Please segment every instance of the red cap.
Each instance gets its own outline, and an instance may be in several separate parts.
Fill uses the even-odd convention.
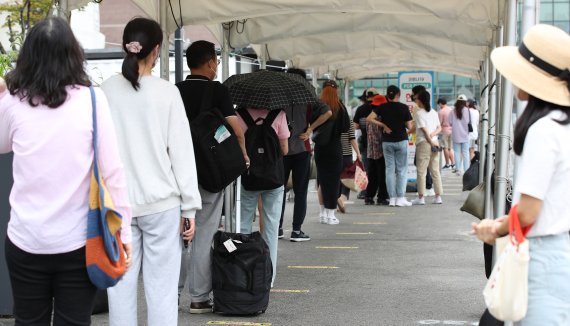
[[[382,95],[377,95],[373,98],[372,103],[372,105],[377,106],[379,106],[385,103],[387,103],[386,97]]]

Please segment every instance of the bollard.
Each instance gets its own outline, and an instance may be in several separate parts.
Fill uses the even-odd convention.
[[[8,154],[0,155],[0,316],[9,316],[13,314],[13,301],[12,294],[7,267],[5,259],[5,247],[4,249],[7,226],[10,216],[9,195],[13,184],[12,167],[13,154]]]

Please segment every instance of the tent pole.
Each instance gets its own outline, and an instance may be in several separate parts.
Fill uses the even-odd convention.
[[[231,29],[226,31],[224,27],[222,26],[223,43],[222,46],[221,52],[222,72],[222,81],[225,81],[228,77],[229,79],[229,55],[230,51],[229,38],[229,33],[231,33]]]
[[[264,44],[262,46],[260,55],[258,56],[259,64],[259,69],[262,70],[266,70],[266,62],[267,58],[266,47],[268,45]]]
[[[350,94],[349,85],[350,87],[350,81],[349,79],[345,79],[344,82],[344,103],[347,108],[348,108],[348,106]],[[349,116],[352,118],[351,112],[349,112]],[[351,109],[350,107],[349,109]]]
[[[491,178],[494,167],[495,139],[494,132],[496,118],[497,104],[497,90],[499,86],[499,81],[497,77],[497,72],[491,60],[489,60],[489,69],[490,73],[489,77],[490,85],[494,82],[497,84],[489,91],[488,106],[488,111],[487,116],[489,128],[487,130],[488,139],[486,152],[487,172],[485,176],[486,187],[485,198],[485,217],[488,218],[492,217],[493,204],[491,190],[492,179]],[[493,49],[501,45],[502,41],[502,31],[501,27],[497,27],[494,36],[494,40]]]
[[[316,91],[318,88],[318,81],[316,73],[317,73],[315,68],[312,68],[311,71],[312,80],[312,84],[315,88]]]
[[[168,81],[170,76],[169,77],[170,72],[169,67],[169,36],[166,30],[168,7],[167,9],[168,3],[167,1],[160,1],[159,16],[160,14],[160,24],[162,28],[163,34],[163,41],[160,50],[160,77]]]
[[[175,32],[175,82],[177,83],[182,81],[183,79],[183,47],[182,28],[178,28]]]
[[[513,101],[514,89],[511,82],[502,77],[503,88],[501,94],[502,106],[501,104],[500,116],[497,121],[497,163],[495,179],[495,205],[494,216],[499,217],[505,214],[505,200],[507,193],[507,188],[509,177],[508,172],[508,168],[510,152],[511,122],[513,106]],[[517,11],[517,4],[516,0],[508,0],[507,19],[505,33],[505,45],[516,45]]]
[[[487,85],[484,95],[481,96],[481,125],[479,137],[479,151],[480,155],[479,160],[479,178],[478,182],[481,183],[484,181],[485,173],[484,169],[487,156],[486,149],[486,145],[488,141],[488,136],[489,122],[488,118],[489,114],[489,92],[490,84],[492,83],[490,71],[490,59],[488,54],[484,64],[484,74],[483,79],[481,85]]]

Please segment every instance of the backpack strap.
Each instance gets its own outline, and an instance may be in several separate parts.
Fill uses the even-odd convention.
[[[212,101],[214,93],[214,84],[211,82],[207,81],[202,96],[203,96],[199,112],[198,113],[204,112],[212,108]]]
[[[247,109],[242,107],[237,110],[237,112],[241,117],[244,121],[248,127],[248,128],[251,127],[255,126],[256,124],[253,120],[253,119],[247,110]]]
[[[282,110],[271,110],[265,118],[264,120],[264,124],[268,124],[270,127],[274,121]]]

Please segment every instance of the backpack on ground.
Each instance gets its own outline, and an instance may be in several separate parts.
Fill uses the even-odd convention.
[[[265,312],[268,306],[273,270],[268,246],[258,231],[251,234],[242,234],[219,231],[214,235],[212,261],[212,285],[214,301],[213,312],[234,315],[253,315]]]
[[[214,193],[218,193],[235,180],[246,170],[246,163],[240,146],[233,130],[227,121],[216,107],[212,107],[212,102],[214,86],[211,82],[206,83],[200,110],[198,116],[190,123],[199,185],[207,191]]]
[[[241,182],[244,188],[251,191],[262,190],[269,190],[277,188],[284,184],[284,174],[283,157],[279,140],[275,131],[271,125],[282,110],[271,110],[265,118],[259,118],[254,121],[247,109],[242,108],[237,111],[248,127],[245,135],[246,147],[248,155],[250,159],[250,166],[248,170],[242,174]]]

